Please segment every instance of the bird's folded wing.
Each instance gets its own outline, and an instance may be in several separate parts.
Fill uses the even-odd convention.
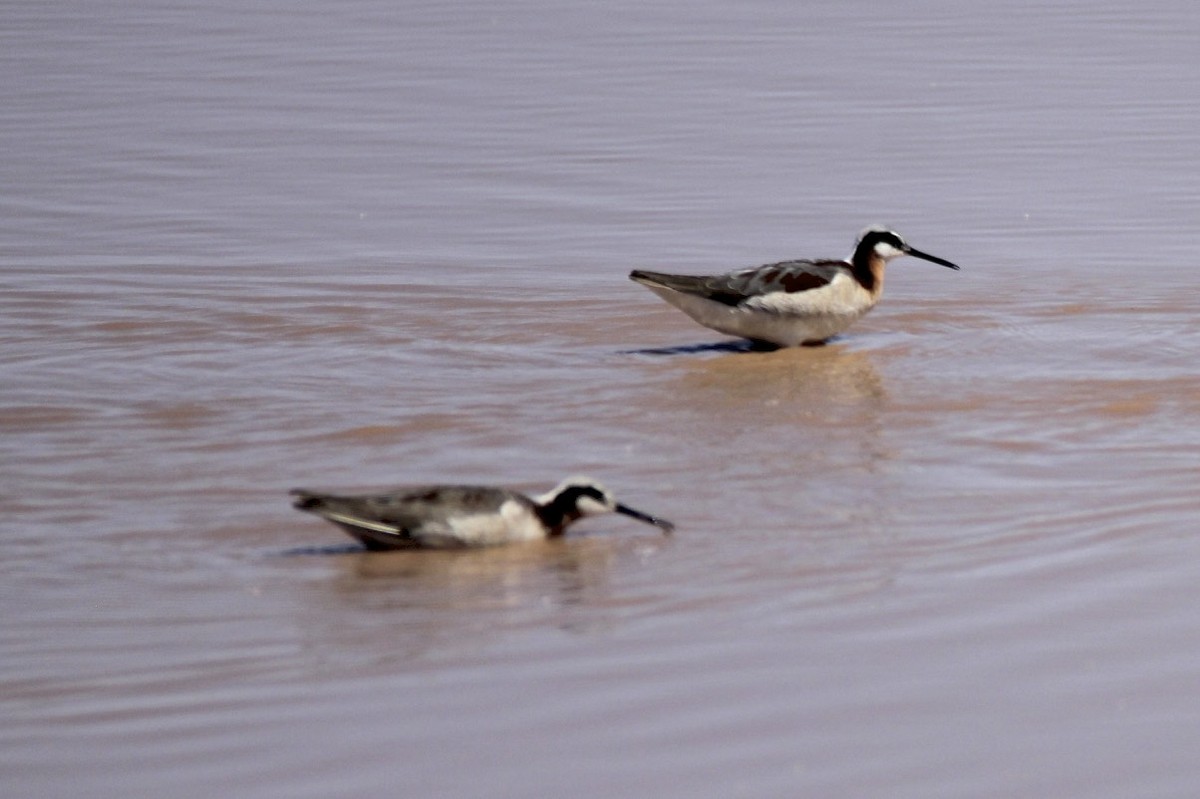
[[[752,298],[776,292],[793,293],[808,291],[828,285],[846,264],[839,261],[789,261],[712,276],[674,275],[638,270],[631,275],[634,280],[705,298],[728,305],[737,306]]]

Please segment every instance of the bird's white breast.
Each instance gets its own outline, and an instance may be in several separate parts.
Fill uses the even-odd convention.
[[[745,307],[762,310],[787,316],[808,317],[827,315],[836,317],[852,316],[855,320],[876,304],[877,297],[863,288],[852,276],[845,273],[837,273],[829,283],[821,287],[799,292],[790,292],[779,291],[764,293],[749,299],[744,303]]]
[[[547,530],[536,515],[528,506],[510,499],[505,501],[496,512],[457,516],[448,520],[453,536],[465,543],[473,545],[486,545],[544,538]]]

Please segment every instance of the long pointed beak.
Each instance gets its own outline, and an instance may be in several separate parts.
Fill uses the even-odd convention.
[[[908,255],[922,259],[957,271],[961,268],[953,263],[948,261],[921,251],[911,247],[907,247],[905,251]]]
[[[617,504],[613,511],[638,520],[659,527],[664,533],[669,534],[673,532],[674,526],[671,522],[639,511],[622,504]]]

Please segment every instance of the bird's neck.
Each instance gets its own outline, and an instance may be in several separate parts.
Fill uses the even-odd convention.
[[[551,536],[562,535],[566,527],[582,516],[578,511],[574,502],[569,502],[564,498],[560,496],[553,499],[548,503],[537,507],[536,512],[539,518]]]
[[[873,296],[878,297],[881,293],[883,288],[886,260],[870,250],[864,253],[855,253],[849,263],[851,272],[858,283]]]

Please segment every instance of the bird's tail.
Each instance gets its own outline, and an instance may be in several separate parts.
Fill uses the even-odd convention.
[[[322,495],[303,489],[293,489],[288,493],[295,498],[293,501],[293,507],[299,510],[308,511],[316,511],[323,507],[325,500]]]
[[[644,270],[633,270],[629,276],[631,280],[652,287],[666,288],[678,291],[694,293],[700,288],[705,278],[701,276],[683,275],[676,275]]]

